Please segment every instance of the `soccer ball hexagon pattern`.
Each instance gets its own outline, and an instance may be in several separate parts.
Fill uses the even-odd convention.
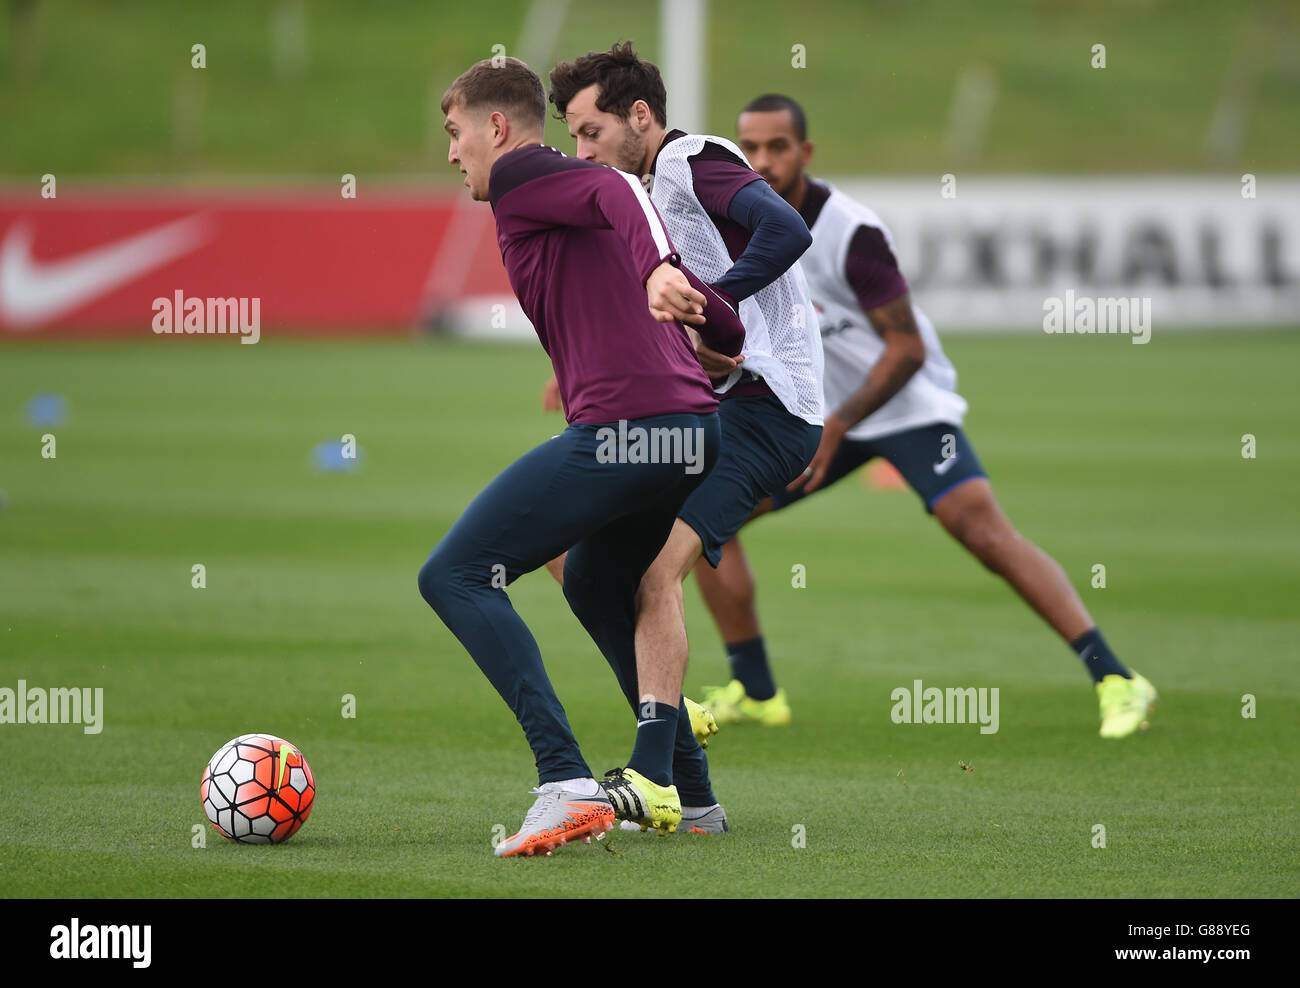
[[[225,837],[243,843],[280,843],[292,836],[306,820],[314,804],[315,788],[313,772],[302,753],[291,743],[270,734],[247,734],[230,740],[215,753],[203,771],[200,793],[203,808],[212,825]]]

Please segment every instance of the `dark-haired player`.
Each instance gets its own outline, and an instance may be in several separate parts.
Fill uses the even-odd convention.
[[[442,99],[451,163],[458,164],[473,198],[492,203],[500,248],[511,284],[555,368],[570,423],[563,433],[516,460],[479,494],[433,550],[419,573],[419,591],[464,646],[518,718],[536,758],[540,784],[520,831],[497,846],[496,855],[532,854],[613,826],[614,810],[581,753],[545,671],[537,645],[503,588],[571,546],[570,564],[581,576],[568,596],[578,608],[585,580],[599,581],[610,610],[601,622],[586,615],[591,633],[599,642],[622,612],[630,614],[641,575],[662,547],[682,503],[716,461],[719,437],[715,397],[679,318],[701,324],[698,331],[723,353],[738,354],[744,329],[720,302],[704,325],[702,282],[688,279],[659,216],[638,181],[616,171],[566,156],[541,144],[547,103],[539,76],[517,59],[479,62],[454,81]],[[602,456],[602,433],[638,434],[677,438],[679,450],[691,452],[674,460]],[[643,822],[666,832],[680,822],[680,808],[652,803],[644,808]]]
[[[1037,546],[1019,534],[1004,515],[961,424],[967,405],[955,389],[956,376],[927,317],[913,303],[894,254],[890,234],[876,214],[827,184],[813,180],[804,171],[812,156],[803,109],[791,98],[771,94],[752,101],[738,116],[739,145],[756,169],[804,217],[814,242],[801,261],[819,314],[825,350],[826,419],[821,444],[805,475],[761,505],[758,513],[779,508],[827,486],[879,455],[894,464],[943,527],[983,564],[1006,581],[1077,653],[1095,682],[1100,704],[1102,737],[1126,737],[1143,727],[1156,698],[1154,686],[1118,661],[1059,565]],[[754,581],[738,539],[732,539],[717,570],[696,566],[699,586],[725,642],[734,678],[727,686],[712,689],[702,698],[720,723],[753,722],[771,725],[789,723],[790,709],[771,672],[754,603]]]
[[[717,379],[722,442],[719,460],[711,473],[681,507],[669,538],[643,577],[637,599],[635,632],[605,642],[604,655],[625,682],[635,682],[642,698],[679,697],[689,654],[683,623],[682,582],[701,557],[716,566],[724,543],[738,530],[760,500],[796,478],[814,454],[821,434],[821,345],[816,319],[797,260],[811,241],[800,216],[753,171],[733,142],[667,128],[666,92],[658,67],[637,57],[631,42],[556,65],[550,75],[550,99],[576,141],[578,158],[608,164],[643,179],[688,267],[736,307],[746,330],[742,364],[719,360],[708,346],[696,346],[705,370]],[[656,787],[676,786],[681,796],[684,822],[697,831],[726,830],[726,819],[701,770],[703,754],[674,744],[666,725],[655,725],[653,717],[643,717],[630,767]],[[617,775],[605,783],[620,816],[635,814],[635,796]],[[562,574],[566,595],[570,595],[576,575],[571,552]],[[599,621],[601,612],[573,608],[583,622]]]

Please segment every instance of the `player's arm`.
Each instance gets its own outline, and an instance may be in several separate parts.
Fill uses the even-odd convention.
[[[647,302],[651,313],[659,322],[679,321],[693,327],[726,367],[724,374],[736,366],[745,331],[733,304],[683,266],[657,210],[638,178],[615,169],[600,167],[570,172],[589,178],[590,194],[576,197],[561,214],[569,219],[568,224],[613,229],[630,249],[631,256],[647,292]]]
[[[514,233],[540,232],[553,227],[579,227],[614,230],[626,246],[641,283],[646,287],[648,307],[659,321],[675,319],[701,326],[707,298],[693,287],[679,268],[680,261],[660,216],[636,177],[607,167],[574,168],[570,167],[535,177],[492,199],[499,225],[505,219]]]
[[[744,358],[740,354],[745,337],[745,328],[739,317],[737,304],[714,286],[704,282],[683,265],[681,269],[691,287],[707,299],[704,322],[685,327],[704,369],[711,377],[728,375]]]
[[[511,228],[517,232],[538,232],[554,225],[614,230],[628,247],[633,262],[646,289],[649,311],[660,322],[677,320],[687,325],[693,345],[703,338],[714,357],[714,373],[727,373],[739,364],[745,329],[730,302],[681,265],[661,217],[637,178],[612,168],[594,167],[552,173],[533,180],[526,196],[505,196],[493,204],[499,215],[508,215]],[[543,410],[563,410],[554,376],[544,387]],[[703,309],[711,303],[715,308],[706,316]]]
[[[866,311],[869,322],[885,343],[885,349],[870,370],[859,388],[849,396],[829,416],[845,431],[863,420],[882,407],[900,391],[925,362],[924,344],[915,321],[909,294],[903,294],[894,300]]]
[[[703,369],[712,378],[725,377],[745,359],[740,353],[745,337],[744,326],[730,301],[685,268],[668,268],[674,274],[684,276],[688,285],[704,298],[709,307],[698,325],[683,325]],[[557,378],[553,375],[544,385],[542,403],[543,411],[564,411]],[[667,322],[674,318],[670,312],[655,309],[653,282],[660,271],[656,269],[647,288],[651,312],[660,322]],[[664,293],[676,290],[671,285],[663,288]]]
[[[542,408],[543,412],[555,411],[564,412],[562,396],[559,387],[557,378],[553,373],[543,387]]]
[[[783,275],[812,245],[812,237],[801,216],[765,181],[760,178],[738,190],[729,202],[727,216],[751,232],[751,237],[744,251],[729,270],[717,281],[716,287],[738,300],[751,296]]]
[[[846,260],[844,273],[873,329],[884,340],[885,348],[859,387],[825,417],[821,442],[807,472],[789,486],[794,490],[806,482],[809,493],[819,487],[834,455],[848,430],[882,407],[897,394],[926,361],[924,343],[914,317],[907,285],[881,230],[863,225],[855,231]]]
[[[748,245],[729,270],[715,283],[715,287],[735,301],[743,300],[770,284],[786,272],[812,244],[812,238],[801,216],[750,167],[729,150],[713,142],[705,142],[704,147],[689,159],[695,195],[710,214],[729,218],[750,232]]]

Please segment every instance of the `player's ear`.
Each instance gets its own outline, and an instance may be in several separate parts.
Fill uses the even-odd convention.
[[[498,147],[504,143],[509,130],[509,123],[505,115],[498,111],[493,111],[490,115],[488,120],[491,130],[492,147]]]
[[[814,144],[809,141],[804,141],[801,147],[801,158],[803,167],[807,167],[812,159],[814,150]]]
[[[653,115],[646,101],[642,100],[636,100],[631,109],[632,122],[636,129],[644,131],[648,128],[653,119]]]

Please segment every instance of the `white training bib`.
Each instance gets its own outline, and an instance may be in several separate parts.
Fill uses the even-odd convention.
[[[817,307],[825,356],[824,385],[827,414],[857,390],[885,349],[884,340],[871,326],[844,271],[851,239],[860,225],[879,229],[892,250],[892,236],[878,216],[871,210],[824,182],[830,190],[830,196],[812,225],[813,244],[801,260],[813,302]],[[956,391],[957,373],[944,353],[935,330],[925,314],[913,303],[913,313],[927,353],[922,367],[892,399],[846,433],[850,439],[866,440],[940,422],[961,425],[968,404]]]
[[[724,394],[746,371],[760,375],[789,412],[816,426],[823,423],[823,355],[817,315],[798,261],[778,279],[739,304],[739,315],[746,331],[742,369],[732,373],[716,391]],[[688,135],[667,143],[658,154],[651,198],[663,217],[670,235],[686,266],[706,283],[715,283],[734,265],[723,238],[696,195],[689,158],[699,152],[707,142],[713,142],[733,153],[742,162],[747,160],[734,143],[711,135]]]

